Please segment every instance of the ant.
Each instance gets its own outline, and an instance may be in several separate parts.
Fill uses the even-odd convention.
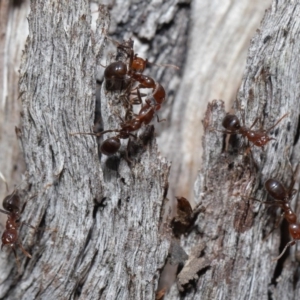
[[[121,146],[120,139],[128,139],[130,136],[137,137],[131,133],[139,129],[140,129],[143,124],[147,125],[150,123],[154,116],[156,109],[148,99],[146,102],[140,110],[138,114],[133,117],[132,119],[127,121],[120,123],[121,129],[106,130],[99,133],[81,133],[83,132],[75,133],[70,134],[73,135],[77,134],[90,135],[94,135],[98,137],[106,133],[111,132],[119,132],[116,136],[106,139],[102,144],[100,148],[101,153],[108,156],[115,154],[119,150]]]
[[[131,86],[132,79],[140,84],[131,91],[137,90],[137,97],[131,100],[131,104],[142,104],[141,95],[138,89],[147,88],[152,89],[152,93],[151,97],[156,107],[156,111],[160,109],[161,105],[165,99],[166,94],[164,89],[162,85],[154,80],[150,77],[142,74],[149,63],[147,59],[144,59],[135,54],[133,48],[133,40],[129,39],[129,41],[118,45],[118,49],[122,50],[126,53],[129,58],[129,69],[123,61],[118,61],[114,62],[107,66],[104,72],[104,76],[106,80],[106,88],[109,90],[117,90],[121,87],[126,86],[132,87]],[[166,64],[162,66],[177,68],[179,67],[172,65]]]
[[[283,211],[282,216],[285,218],[289,225],[289,232],[292,239],[285,247],[279,256],[274,259],[274,261],[280,259],[283,255],[288,247],[296,244],[296,241],[300,240],[300,225],[297,221],[297,216],[293,211],[290,205],[290,201],[296,192],[293,188],[294,184],[294,178],[289,189],[287,191],[282,183],[276,179],[270,178],[265,183],[265,187],[270,196],[271,196],[275,199],[275,203],[271,203],[280,207]],[[271,204],[268,201],[263,203]]]
[[[131,74],[137,72],[142,73],[145,69],[148,61],[140,57],[136,54],[134,54],[133,47],[133,40],[129,39],[128,41],[121,44],[118,43],[117,49],[122,51],[126,53],[129,58],[129,69],[123,61],[119,60],[110,64],[106,67],[104,72],[104,76],[106,80],[106,86],[107,90],[115,91],[120,90],[129,85],[130,87],[131,78]]]
[[[24,207],[21,210],[20,205],[20,198],[16,189],[11,194],[5,197],[2,204],[4,209],[0,209],[0,211],[8,216],[5,229],[2,236],[2,240],[1,251],[3,248],[3,246],[8,246],[12,249],[18,265],[18,269],[20,266],[18,257],[16,251],[16,246],[19,246],[26,257],[31,258],[31,256],[24,248],[19,240],[18,230],[22,224],[23,224],[35,229],[36,228],[24,222],[20,221],[21,216],[20,216],[23,211]],[[7,189],[8,191],[8,186]]]
[[[257,117],[249,129],[245,126],[241,126],[240,122],[237,116],[229,114],[224,117],[222,124],[225,129],[224,133],[229,134],[240,134],[244,136],[245,137],[256,146],[261,147],[265,146],[270,140],[275,140],[275,138],[270,138],[268,134],[272,129],[278,125],[278,123],[282,121],[288,114],[287,112],[286,114],[281,117],[275,124],[266,130],[265,130],[261,128],[257,130],[252,130],[253,127],[256,123],[258,119]]]

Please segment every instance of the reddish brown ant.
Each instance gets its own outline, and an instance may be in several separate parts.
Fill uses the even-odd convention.
[[[290,201],[292,197],[297,191],[293,189],[294,181],[293,179],[292,183],[290,187],[287,191],[282,183],[275,179],[271,178],[265,182],[265,187],[270,196],[272,196],[275,200],[275,204],[273,201],[272,203],[268,202],[263,202],[263,203],[276,205],[280,207],[283,211],[283,216],[289,224],[289,232],[292,239],[285,247],[279,256],[273,260],[277,260],[281,258],[285,252],[288,247],[294,245],[296,241],[300,240],[300,225],[297,221],[297,216],[293,211],[290,205]]]
[[[77,133],[72,133],[71,135],[81,134],[84,135],[94,135],[98,137],[106,133],[113,132],[119,132],[116,136],[106,139],[102,144],[100,148],[101,153],[109,156],[115,154],[119,149],[121,145],[120,139],[128,139],[130,136],[137,137],[131,133],[139,129],[140,129],[143,124],[148,125],[154,117],[155,111],[155,107],[151,104],[150,100],[146,100],[146,102],[140,110],[138,115],[135,115],[132,119],[127,121],[120,124],[121,129],[106,130],[99,133],[85,133],[81,132]]]
[[[134,54],[133,46],[133,41],[130,39],[129,41],[118,45],[118,49],[124,50],[129,58],[129,69],[123,61],[117,61],[112,63],[106,67],[104,74],[106,81],[106,87],[110,90],[116,90],[120,89],[129,85],[131,89],[132,80],[140,84],[130,92],[137,90],[137,97],[132,100],[131,104],[142,104],[141,95],[138,89],[147,88],[152,88],[152,93],[151,97],[154,101],[154,105],[156,106],[156,110],[160,109],[161,105],[165,99],[165,91],[161,84],[157,82],[150,77],[142,74],[144,71],[148,62],[148,60],[140,57],[136,54]],[[162,65],[165,66],[179,68],[173,65]]]
[[[282,216],[285,218],[289,225],[289,232],[293,240],[287,243],[280,255],[273,259],[275,261],[281,258],[284,254],[288,247],[294,245],[296,241],[300,240],[300,224],[297,223],[297,216],[293,211],[291,207],[290,202],[296,191],[293,187],[295,182],[294,177],[289,188],[287,190],[280,181],[276,179],[272,178],[266,181],[264,185],[268,193],[271,197],[276,200],[270,201],[262,201],[255,198],[249,198],[256,201],[266,204],[280,207],[283,211]]]
[[[232,115],[230,114],[226,115],[222,123],[223,127],[227,130],[221,132],[223,132],[227,134],[240,134],[244,136],[245,137],[256,146],[261,147],[265,146],[270,140],[275,140],[275,138],[272,138],[268,135],[271,130],[278,125],[278,123],[288,115],[288,113],[287,113],[281,117],[275,124],[266,130],[262,129],[255,130],[251,130],[256,123],[258,119],[257,117],[249,129],[245,126],[241,126],[240,122],[237,116],[236,115]]]
[[[5,229],[2,236],[2,240],[1,251],[4,246],[9,246],[12,250],[16,259],[19,269],[19,260],[16,251],[16,245],[21,249],[25,256],[31,258],[31,255],[25,250],[20,241],[18,231],[21,225],[24,224],[34,229],[36,228],[24,222],[20,221],[21,216],[24,206],[21,210],[20,205],[20,198],[16,190],[14,190],[13,193],[5,197],[2,204],[4,209],[0,209],[0,211],[8,216]],[[7,189],[8,191],[8,186]]]
[[[128,69],[127,66],[123,61],[119,60],[110,64],[106,67],[104,72],[104,76],[106,80],[106,86],[107,90],[115,91],[117,90],[121,90],[127,87],[131,87],[132,80],[131,75],[133,73],[140,72],[140,73],[144,71],[146,67],[147,61],[142,58],[137,56],[137,54],[134,54],[133,47],[133,40],[129,39],[128,41],[121,44],[118,43],[118,50],[121,50],[126,53],[127,57],[129,57],[129,65]]]
[[[154,80],[150,77],[139,73],[127,70],[126,64],[121,61],[117,61],[109,65],[105,70],[104,75],[107,83],[114,82],[113,86],[116,87],[116,86],[120,87],[122,82],[126,82],[128,76],[138,82],[140,84],[135,88],[137,91],[137,97],[130,103],[134,104],[136,103],[141,105],[141,96],[138,89],[145,88],[152,88],[152,94],[151,96],[155,102],[156,111],[160,109],[161,105],[165,99],[165,91],[162,85]],[[138,100],[137,102],[134,100]]]

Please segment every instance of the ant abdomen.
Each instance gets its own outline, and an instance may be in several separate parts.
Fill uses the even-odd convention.
[[[127,73],[127,68],[126,64],[121,61],[116,61],[107,66],[104,72],[105,79],[109,80],[117,78],[118,79],[124,79],[124,78]]]
[[[114,154],[119,150],[121,145],[120,140],[118,137],[112,137],[107,139],[102,143],[102,144],[100,148],[102,154],[109,156]]]
[[[10,245],[8,246],[13,247],[16,242],[17,242],[18,238],[18,234],[16,230],[17,229],[7,229],[3,232],[2,239],[2,245],[1,249],[4,245]]]
[[[237,131],[241,128],[239,119],[238,119],[236,115],[232,115],[228,114],[230,115],[226,115],[222,123],[223,127],[227,130],[233,132]]]
[[[113,91],[120,90],[124,89],[128,84],[128,80],[126,80],[127,68],[126,64],[121,61],[116,61],[107,66],[104,72],[104,76],[106,80],[106,89],[109,90]]]
[[[283,200],[288,196],[287,192],[284,187],[278,180],[274,179],[268,179],[265,183],[265,187],[269,194],[274,198],[279,200]]]

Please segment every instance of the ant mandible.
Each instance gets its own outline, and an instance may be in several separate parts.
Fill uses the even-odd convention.
[[[265,183],[265,187],[270,196],[275,199],[275,203],[271,203],[280,207],[283,211],[283,216],[289,224],[289,232],[292,239],[285,247],[279,256],[273,260],[277,260],[281,258],[285,252],[288,247],[294,245],[296,241],[300,240],[300,225],[297,221],[297,216],[293,211],[290,205],[290,201],[292,197],[297,191],[293,188],[294,182],[294,178],[289,189],[287,191],[282,183],[276,179],[270,178]],[[268,201],[264,203],[270,204]]]
[[[222,124],[225,129],[224,133],[229,134],[240,134],[244,136],[245,137],[256,146],[261,147],[265,146],[270,140],[275,140],[275,138],[272,138],[268,135],[270,131],[278,125],[278,123],[282,121],[288,114],[287,112],[286,114],[281,117],[275,124],[266,130],[262,129],[255,130],[251,130],[256,123],[258,119],[257,117],[249,129],[245,126],[241,126],[240,122],[237,116],[229,114],[225,116],[224,120],[223,120]]]

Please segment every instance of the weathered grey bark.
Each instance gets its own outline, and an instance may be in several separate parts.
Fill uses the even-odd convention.
[[[169,169],[168,163],[160,157],[154,139],[150,140],[138,154],[130,165],[123,158],[109,159],[103,156],[100,167],[95,137],[69,136],[73,132],[88,132],[92,130],[95,107],[94,97],[96,88],[95,71],[104,36],[100,34],[108,28],[108,17],[103,9],[98,29],[93,36],[91,30],[89,1],[78,1],[71,3],[40,0],[32,1],[29,19],[29,35],[23,57],[20,74],[20,89],[22,101],[22,125],[17,134],[21,141],[27,167],[26,189],[19,189],[25,200],[31,197],[22,218],[34,226],[44,226],[49,229],[37,235],[23,227],[21,241],[32,254],[32,260],[22,259],[22,270],[18,276],[14,257],[1,252],[1,297],[12,299],[65,299],[70,298],[93,299],[125,299],[154,298],[160,274],[168,252],[169,240],[165,237],[162,222],[162,208]],[[102,118],[115,126],[119,121],[118,116],[113,114],[116,96],[102,92]]]
[[[163,153],[172,161],[172,165],[170,177],[170,197],[182,195],[192,200],[193,195],[193,185],[201,166],[202,154],[202,141],[203,129],[202,122],[208,102],[214,99],[224,99],[226,108],[230,108],[236,96],[236,92],[240,84],[246,60],[246,55],[249,43],[263,16],[264,10],[270,5],[271,1],[220,1],[216,0],[208,1],[195,0],[191,2],[189,37],[185,63],[180,84],[176,92],[176,97],[166,112],[170,121],[158,140]]]
[[[256,147],[252,148],[253,158],[232,151],[231,143],[228,150],[224,150],[224,138],[221,132],[211,131],[211,127],[221,129],[222,120],[225,114],[223,102],[213,101],[209,106],[203,123],[205,132],[203,140],[203,165],[195,186],[196,199],[200,213],[197,219],[195,230],[180,241],[190,257],[178,278],[178,282],[165,299],[175,299],[180,297],[177,287],[186,293],[184,299],[299,299],[299,287],[298,264],[295,246],[290,249],[290,254],[275,262],[271,260],[278,255],[280,243],[282,248],[288,240],[288,232],[285,224],[280,230],[276,230],[264,240],[277,221],[273,210],[265,209],[263,204],[243,197],[254,197],[258,199],[265,199],[266,193],[262,185],[268,178],[276,177],[288,186],[292,178],[292,172],[288,165],[290,158],[294,164],[299,162],[299,95],[300,91],[299,80],[299,43],[300,25],[298,17],[300,10],[299,3],[292,1],[274,1],[264,18],[261,27],[253,39],[248,54],[247,65],[235,105],[237,115],[241,117],[241,107],[245,107],[246,125],[250,126],[256,117],[261,117],[264,128],[268,128],[285,113],[290,113],[270,134],[277,139],[268,144],[264,151]],[[300,208],[295,198],[292,205],[299,216]]]
[[[86,2],[81,1],[68,6],[52,1],[33,1],[29,21],[32,26],[22,68],[21,88],[24,113],[21,138],[28,168],[27,181],[29,189],[22,192],[25,200],[34,195],[38,195],[27,203],[23,219],[37,226],[42,221],[43,226],[57,228],[57,233],[49,231],[37,235],[27,228],[22,229],[21,240],[34,256],[25,266],[25,273],[20,276],[15,286],[15,262],[13,257],[1,252],[1,296],[13,299],[53,298],[112,299],[150,299],[154,297],[160,271],[166,257],[169,240],[163,227],[159,232],[164,191],[167,180],[168,164],[160,158],[153,141],[137,154],[131,167],[123,158],[111,161],[116,170],[108,170],[109,166],[105,159],[98,163],[95,140],[90,137],[68,136],[71,131],[91,131],[93,120],[96,57],[101,45],[99,31],[91,38],[89,10]],[[188,265],[179,276],[181,287],[192,278],[200,276],[196,291],[189,290],[187,298],[209,299],[214,298],[266,298],[275,266],[270,263],[278,248],[277,232],[265,242],[261,242],[262,230],[269,231],[272,225],[266,226],[267,214],[255,205],[256,212],[252,212],[252,204],[237,197],[227,197],[235,193],[252,194],[245,186],[254,188],[275,172],[281,175],[287,160],[279,137],[276,154],[270,153],[272,146],[267,146],[266,157],[261,159],[255,149],[254,158],[262,169],[260,174],[251,166],[250,162],[230,153],[222,153],[222,134],[208,131],[211,126],[220,126],[224,113],[221,103],[210,106],[205,120],[206,130],[203,171],[199,176],[195,199],[202,209],[197,222],[200,234],[195,230],[182,242],[195,270],[190,272]],[[289,142],[294,138],[297,112],[296,59],[291,70],[282,65],[278,68],[277,56],[268,54],[275,41],[274,35],[285,20],[275,16],[286,13],[278,2],[272,12],[265,20],[266,33],[260,35],[253,41],[244,84],[239,97],[248,109],[246,116],[246,123],[250,125],[256,115],[269,114],[263,121],[268,128],[293,102],[294,112],[280,124],[279,136],[286,134]],[[117,17],[112,29],[117,39],[127,38],[126,32],[142,40],[141,48],[157,49],[150,54],[143,55],[141,50],[136,51],[153,62],[174,63],[182,67],[186,59],[188,22],[190,11],[188,2],[170,1],[159,7],[143,3],[138,4],[122,1],[111,10]],[[192,123],[187,121],[189,114],[198,112],[199,100],[191,102],[194,93],[187,94],[191,83],[198,86],[196,74],[191,78],[186,75],[194,73],[188,64],[183,81],[172,69],[159,68],[151,76],[163,84],[169,94],[163,117],[172,114],[170,129],[167,135],[178,140],[177,144],[166,142],[166,136],[162,135],[162,146],[167,148],[171,146],[181,154],[171,156],[179,166],[192,155],[190,151],[199,152],[198,147],[177,147],[192,135],[192,145],[199,145],[199,114]],[[222,24],[222,18],[228,20],[231,12],[239,8],[242,1],[222,1],[223,6],[210,0],[212,12],[219,7],[221,19],[205,17],[203,27],[217,23],[216,29],[232,27],[226,22]],[[211,71],[203,80],[214,78],[214,82],[221,80],[216,74],[231,78],[241,70],[242,56],[236,54],[230,57],[238,57],[224,73],[220,64],[212,71],[209,64],[202,72]],[[177,175],[170,180],[174,193],[188,193],[187,185],[192,185],[191,180],[181,181],[188,169],[197,170],[199,162],[175,168]],[[102,110],[105,129],[118,125],[111,96],[102,92]],[[274,296],[291,295],[292,269],[285,267],[283,279],[276,287]],[[291,29],[280,41],[294,37],[294,49],[286,43],[281,48],[282,53],[296,49],[298,36]],[[256,26],[249,23],[242,35],[243,41],[238,48],[246,48],[246,32]],[[223,43],[216,55],[234,51]],[[228,95],[233,95],[236,83],[228,79]],[[206,12],[208,7],[201,7],[201,13],[194,9],[193,20]],[[173,285],[169,298],[178,298],[177,285]],[[205,91],[206,100],[221,96],[217,93]],[[291,23],[284,27],[296,29],[294,16],[290,16]],[[247,20],[246,16],[257,16],[245,8],[242,19]],[[190,42],[188,56],[197,48],[196,43]],[[95,204],[94,199],[101,202],[106,197],[104,209]],[[182,90],[175,102],[175,94],[181,83]],[[290,172],[286,171],[284,182],[290,181]],[[179,129],[187,125],[182,136],[178,137]],[[292,120],[289,132],[285,131],[288,120]],[[108,113],[115,115],[107,126]],[[192,57],[187,63],[198,66]],[[194,1],[194,8],[199,7],[199,1]],[[285,61],[293,57],[290,51]],[[124,7],[131,5],[129,14]],[[194,30],[191,41],[197,38]],[[262,190],[255,197],[262,198]],[[252,100],[251,105],[246,103],[247,98]],[[287,6],[297,5],[289,2]],[[185,111],[184,117],[179,113]],[[228,13],[224,15],[224,7]]]
[[[4,0],[0,2],[0,93],[0,140],[1,144],[0,151],[0,170],[7,180],[11,188],[13,188],[13,184],[19,182],[22,174],[25,169],[23,156],[20,150],[19,143],[15,136],[15,126],[19,126],[20,120],[20,105],[18,84],[19,78],[18,72],[20,65],[22,51],[24,48],[25,41],[28,35],[28,23],[26,17],[29,11],[29,1],[23,1],[22,5],[18,5],[17,1]],[[0,188],[0,199],[2,199],[7,192],[5,188]]]

